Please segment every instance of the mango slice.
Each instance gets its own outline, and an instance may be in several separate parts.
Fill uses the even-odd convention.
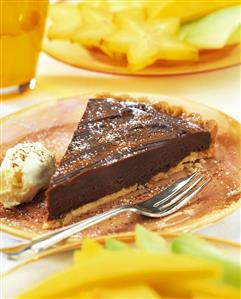
[[[91,289],[78,293],[73,297],[71,298],[92,299],[161,299],[161,298],[150,286],[146,285],[140,285],[136,284],[138,285],[131,285],[115,287],[103,288],[95,288]]]
[[[22,294],[19,298],[36,298],[36,293],[38,298],[69,298],[69,294],[92,286],[109,286],[117,282],[133,284],[139,283],[140,284],[161,285],[170,280],[187,281],[191,279],[216,278],[220,277],[220,270],[216,263],[209,261],[184,255],[170,254],[156,254],[131,250],[129,251],[103,251],[98,254],[94,255],[87,259],[83,257],[78,263],[62,272],[55,275],[47,279],[31,289]]]
[[[158,19],[174,17],[179,18],[184,22],[191,21],[202,17],[216,10],[224,7],[231,6],[236,4],[240,4],[240,0],[233,0],[211,1],[207,0],[202,1],[192,0],[185,1],[179,0],[151,1],[151,3],[147,0],[146,1],[146,6],[147,14],[149,19]]]
[[[190,24],[185,25],[181,30],[180,34],[180,38],[185,41],[201,49],[219,49],[224,47],[227,43],[231,35],[237,30],[238,30],[241,24],[241,5],[230,7],[220,10],[216,11],[209,15],[201,19]],[[240,36],[239,41],[240,43]]]
[[[227,258],[221,250],[196,236],[190,235],[183,235],[172,241],[170,249],[166,241],[154,233],[137,224],[136,229],[136,248],[114,239],[107,239],[105,248],[94,240],[89,238],[84,239],[81,249],[76,251],[74,257],[74,265],[44,281],[23,294],[19,298],[52,298],[111,299],[122,299],[126,298],[141,299],[239,299],[241,287],[236,283],[240,278],[240,266]],[[226,283],[221,282],[223,276]]]
[[[83,240],[82,245],[80,250],[76,250],[74,253],[74,263],[78,263],[82,261],[84,259],[88,258],[101,252],[104,250],[104,247],[97,242],[90,238],[87,238]]]
[[[202,281],[190,281],[188,284],[189,290],[194,294],[195,298],[198,296],[201,298],[206,298],[206,297],[210,298],[231,299],[239,299],[241,294],[240,290],[231,286],[215,282],[206,281],[206,284]]]

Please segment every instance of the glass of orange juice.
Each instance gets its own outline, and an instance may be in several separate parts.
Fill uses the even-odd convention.
[[[20,92],[31,86],[35,80],[34,78],[39,54],[41,49],[41,43],[44,31],[46,17],[48,6],[48,0],[0,0],[0,71],[0,88],[1,94],[4,94],[14,92]]]

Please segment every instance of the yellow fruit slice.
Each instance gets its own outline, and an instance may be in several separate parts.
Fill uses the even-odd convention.
[[[160,42],[160,49],[158,55],[158,59],[168,60],[173,61],[197,61],[199,58],[199,53],[197,48],[195,47],[175,39],[166,39],[161,41]]]
[[[104,0],[82,0],[81,3],[81,7],[86,7],[90,8],[101,9],[108,10],[108,1],[106,0],[102,1]]]
[[[174,34],[178,31],[179,25],[179,21],[176,19],[171,19],[159,21],[148,22],[144,22],[138,23],[131,19],[120,16],[118,20],[119,21],[118,25],[120,29],[115,31],[113,34],[104,39],[104,46],[112,52],[119,53],[123,53],[127,55],[128,62],[130,62],[133,68],[135,64],[140,68],[150,64],[154,62],[155,57],[158,50],[160,40],[166,37]]]
[[[52,22],[48,31],[48,38],[51,39],[70,39],[75,30],[77,30],[81,24],[81,16],[77,5],[61,4],[53,4],[55,5],[50,5],[49,14],[51,21]],[[68,22],[64,21],[68,19]]]
[[[86,7],[80,7],[80,12],[82,19],[82,24],[74,33],[71,37],[71,41],[76,42],[88,47],[99,47],[101,40],[111,34],[114,30],[114,26],[112,22],[112,16],[110,13],[100,10],[92,8]]]
[[[163,59],[166,60],[178,60],[182,61],[185,60],[194,61],[198,59],[198,50],[194,47],[189,45],[174,38],[174,34],[178,31],[179,25],[179,21],[176,19],[167,19],[169,20],[147,22],[142,28],[139,26],[137,31],[132,27],[133,30],[128,33],[126,29],[121,32],[121,39],[118,44],[118,33],[116,33],[115,38],[111,40],[111,44],[112,50],[117,50],[118,48],[126,51],[127,59],[131,70],[136,71],[144,68],[152,64],[157,60]],[[131,28],[129,25],[127,28]]]
[[[53,298],[68,298],[73,291],[87,288],[93,286],[109,286],[115,283],[143,284],[158,285],[165,284],[165,281],[171,280],[176,281],[188,281],[191,279],[201,279],[216,278],[220,276],[219,267],[213,262],[180,254],[153,254],[145,252],[129,251],[117,251],[113,252],[104,250],[98,254],[94,255],[89,258],[84,258],[78,263],[62,272],[55,275],[47,279],[31,289],[22,294],[19,298]]]
[[[113,13],[119,12],[123,10],[126,10],[134,8],[144,8],[145,2],[145,0],[137,0],[139,1],[133,0],[85,0],[80,4],[83,6],[100,9],[102,9],[110,12]]]
[[[233,32],[229,38],[229,39],[226,44],[229,45],[234,45],[241,42],[241,25],[238,29]]]
[[[179,18],[184,22],[190,21],[199,18],[208,14],[220,8],[237,4],[241,4],[239,0],[213,1],[215,0],[207,1],[209,0],[203,1],[192,0],[186,1],[178,0],[150,1],[146,0],[146,7],[147,15],[149,19],[157,19],[174,17]]]
[[[151,21],[146,23],[145,30],[147,35],[152,37],[152,36],[156,38],[163,38],[163,37],[175,34],[178,30],[180,25],[179,19],[175,18],[169,18],[171,19],[166,19],[159,21]]]
[[[229,285],[222,284],[217,282],[212,282],[208,281],[207,280],[205,284],[203,281],[191,281],[187,284],[189,285],[189,290],[196,296],[195,298],[199,296],[201,298],[208,298],[235,299],[239,299],[241,294],[240,288],[236,288]]]
[[[134,21],[130,19],[119,19],[120,24],[119,22],[120,29],[118,31],[118,29],[112,34],[105,38],[104,38],[103,42],[108,49],[112,52],[120,53],[124,53],[126,54],[130,45],[138,39],[143,37],[144,36],[144,32],[142,28]]]
[[[71,41],[74,42],[80,43],[82,45],[88,47],[99,47],[102,39],[109,35],[113,32],[113,29],[108,26],[105,26],[97,28],[90,28],[83,26],[75,31],[75,32],[71,38]]]
[[[71,298],[92,299],[161,299],[161,298],[150,286],[146,285],[129,285],[125,286],[114,287],[104,288],[93,288],[76,294],[75,293],[73,297],[71,295]]]
[[[102,25],[100,24],[107,25],[108,25],[112,23],[112,17],[113,17],[111,13],[107,11],[99,9],[88,7],[84,7],[86,6],[79,5],[79,13],[81,16],[83,20],[83,24],[90,25],[88,26],[94,27],[97,25]]]
[[[132,8],[134,9],[123,10],[114,14],[113,17],[113,22],[118,26],[116,27],[121,28],[123,23],[128,19],[140,24],[140,25],[146,21],[146,19],[145,10],[141,8]]]
[[[152,64],[158,60],[181,61],[198,61],[198,50],[194,47],[188,45],[182,42],[173,39],[165,39],[158,41],[145,39],[141,42],[137,44],[132,44],[127,53],[127,57],[129,64],[131,70],[136,71],[144,68]]]
[[[103,250],[105,250],[104,247],[97,242],[90,238],[86,238],[82,243],[81,250],[76,250],[74,253],[74,263],[78,263],[82,261],[82,260],[91,256],[99,253]]]
[[[112,12],[119,12],[124,10],[137,9],[144,9],[144,0],[137,0],[139,1],[133,0],[121,0],[115,1],[111,0],[107,0],[108,4],[108,9]]]
[[[132,71],[136,71],[144,68],[152,64],[158,59],[159,53],[159,43],[153,40],[154,39],[149,39],[145,38],[145,39],[140,40],[136,43],[132,43],[131,47],[128,50],[127,54],[127,58],[129,65],[129,66]]]

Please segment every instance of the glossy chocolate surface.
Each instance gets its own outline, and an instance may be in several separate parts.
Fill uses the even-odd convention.
[[[52,178],[49,188],[46,193],[48,216],[49,220],[54,219],[73,209],[135,184],[143,184],[147,182],[158,172],[164,172],[176,165],[193,151],[205,150],[209,147],[211,140],[210,133],[202,128],[196,123],[162,113],[149,105],[139,103],[123,102],[112,99],[91,99],[88,103],[86,110],[77,128],[65,154],[56,172]]]

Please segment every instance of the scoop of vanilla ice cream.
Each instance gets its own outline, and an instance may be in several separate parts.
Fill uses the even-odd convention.
[[[25,202],[31,201],[37,193],[40,190],[47,186],[51,177],[55,170],[55,156],[48,150],[47,150],[43,144],[39,142],[27,143],[19,144],[7,150],[6,155],[0,167],[0,201],[7,209]]]

